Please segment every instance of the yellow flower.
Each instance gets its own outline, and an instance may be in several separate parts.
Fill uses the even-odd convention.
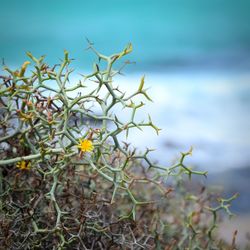
[[[80,138],[79,143],[77,146],[82,152],[89,152],[93,151],[94,147],[92,143],[93,142],[87,139],[81,140]]]
[[[21,170],[29,170],[31,166],[31,163],[27,161],[21,160],[23,161],[21,161],[16,164],[17,165],[15,166]]]

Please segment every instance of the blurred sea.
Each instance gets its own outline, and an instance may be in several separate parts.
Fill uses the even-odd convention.
[[[1,32],[0,47],[0,56],[5,59],[7,64],[21,64],[25,58],[24,51],[30,51],[37,55],[46,54],[51,63],[62,56],[63,49],[68,49],[76,60],[79,67],[88,67],[91,57],[82,52],[87,45],[85,41],[85,36],[94,42],[99,50],[107,54],[120,50],[128,41],[134,45],[134,51],[130,59],[137,61],[134,71],[163,71],[183,68],[189,70],[194,67],[200,69],[249,70],[250,64],[250,17],[249,13],[250,1],[244,0],[211,0],[207,1],[185,0],[161,0],[157,1],[147,0],[131,0],[121,1],[113,0],[105,1],[75,0],[74,2],[57,0],[53,1],[46,0],[42,1],[27,0],[23,1],[9,0],[11,1],[1,1],[1,15],[0,28]]]
[[[245,167],[250,165],[250,156],[249,152],[250,146],[250,121],[249,117],[250,97],[250,73],[231,74],[207,72],[205,73],[179,73],[170,74],[148,73],[145,78],[145,85],[150,88],[148,91],[154,101],[153,103],[147,103],[138,114],[138,122],[143,119],[147,120],[147,112],[151,115],[153,120],[162,130],[158,136],[150,129],[146,129],[142,132],[138,130],[134,131],[129,138],[136,145],[140,148],[146,147],[158,149],[151,153],[154,158],[164,165],[168,165],[174,158],[178,156],[180,151],[188,151],[189,147],[193,145],[194,151],[194,155],[187,161],[194,165],[212,172],[223,171],[230,168],[236,168]],[[129,91],[136,90],[140,81],[140,75],[135,75],[128,77],[123,77],[116,81],[119,86]],[[121,116],[125,115],[124,111]]]

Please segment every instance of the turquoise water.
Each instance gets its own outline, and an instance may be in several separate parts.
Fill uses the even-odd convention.
[[[56,63],[62,56],[63,49],[69,50],[73,57],[77,59],[76,67],[87,67],[92,59],[90,54],[83,51],[87,46],[85,36],[95,43],[97,48],[107,54],[120,50],[128,42],[132,42],[134,46],[134,52],[130,59],[138,63],[130,69],[135,71],[166,70],[188,68],[236,69],[245,70],[250,68],[250,17],[249,13],[250,1],[245,0],[209,0],[205,1],[183,0],[160,0],[156,1],[140,0],[79,1],[51,1],[47,0],[39,1],[28,0],[24,1],[11,0],[0,2],[1,14],[0,29],[1,33],[0,46],[0,55],[8,65],[20,65],[25,58],[24,51],[30,51],[37,55],[46,54],[50,63]]]

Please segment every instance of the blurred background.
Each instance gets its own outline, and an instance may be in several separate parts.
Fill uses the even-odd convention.
[[[45,54],[50,64],[56,64],[63,55],[63,50],[67,49],[75,60],[74,65],[77,73],[90,72],[94,56],[84,49],[87,47],[86,37],[92,41],[97,49],[105,54],[121,51],[129,41],[133,44],[134,50],[128,59],[137,62],[124,69],[125,77],[119,77],[117,85],[128,90],[137,88],[142,75],[146,75],[146,82],[154,102],[145,107],[145,113],[150,113],[154,121],[163,130],[158,137],[151,131],[133,134],[130,139],[140,149],[147,147],[158,149],[151,156],[165,165],[170,165],[180,151],[187,151],[192,144],[195,152],[189,162],[198,168],[209,172],[206,182],[224,187],[225,196],[240,191],[240,196],[232,210],[245,218],[236,226],[243,229],[243,224],[250,223],[249,215],[250,209],[250,118],[250,0],[209,0],[205,1],[183,0],[160,0],[156,1],[142,0],[76,1],[48,0],[38,1],[28,0],[24,1],[2,0],[0,4],[1,8],[0,35],[0,57],[6,65],[17,69],[26,59],[25,51],[30,51],[37,56]],[[242,229],[241,238],[246,230]]]

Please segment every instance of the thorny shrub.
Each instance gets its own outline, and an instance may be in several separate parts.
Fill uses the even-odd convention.
[[[142,154],[128,144],[120,141],[119,135],[124,133],[128,135],[130,130],[150,127],[158,133],[160,129],[152,122],[150,116],[141,122],[136,122],[136,111],[143,106],[143,102],[137,103],[134,98],[140,96],[146,100],[151,100],[144,86],[143,76],[136,92],[128,95],[115,85],[113,78],[120,73],[124,65],[117,69],[113,69],[116,62],[132,51],[132,44],[128,45],[122,52],[107,56],[100,53],[89,42],[89,49],[95,53],[98,59],[91,74],[83,76],[77,84],[73,85],[70,80],[70,76],[73,71],[70,67],[71,60],[67,51],[64,52],[64,58],[61,63],[51,67],[44,61],[44,57],[37,58],[27,52],[30,61],[26,61],[19,70],[15,70],[5,67],[6,75],[1,76],[0,101],[0,196],[0,240],[2,249],[216,249],[235,249],[235,235],[232,241],[232,245],[228,246],[216,236],[219,211],[223,210],[230,215],[229,206],[235,196],[228,199],[217,199],[217,205],[212,204],[213,196],[204,188],[188,191],[184,184],[185,176],[200,175],[205,176],[206,172],[195,171],[185,164],[185,158],[192,153],[192,149],[185,153],[181,153],[179,161],[170,166],[162,166],[152,161],[149,156],[150,148]],[[115,107],[120,106],[130,116],[125,123],[115,114]]]

